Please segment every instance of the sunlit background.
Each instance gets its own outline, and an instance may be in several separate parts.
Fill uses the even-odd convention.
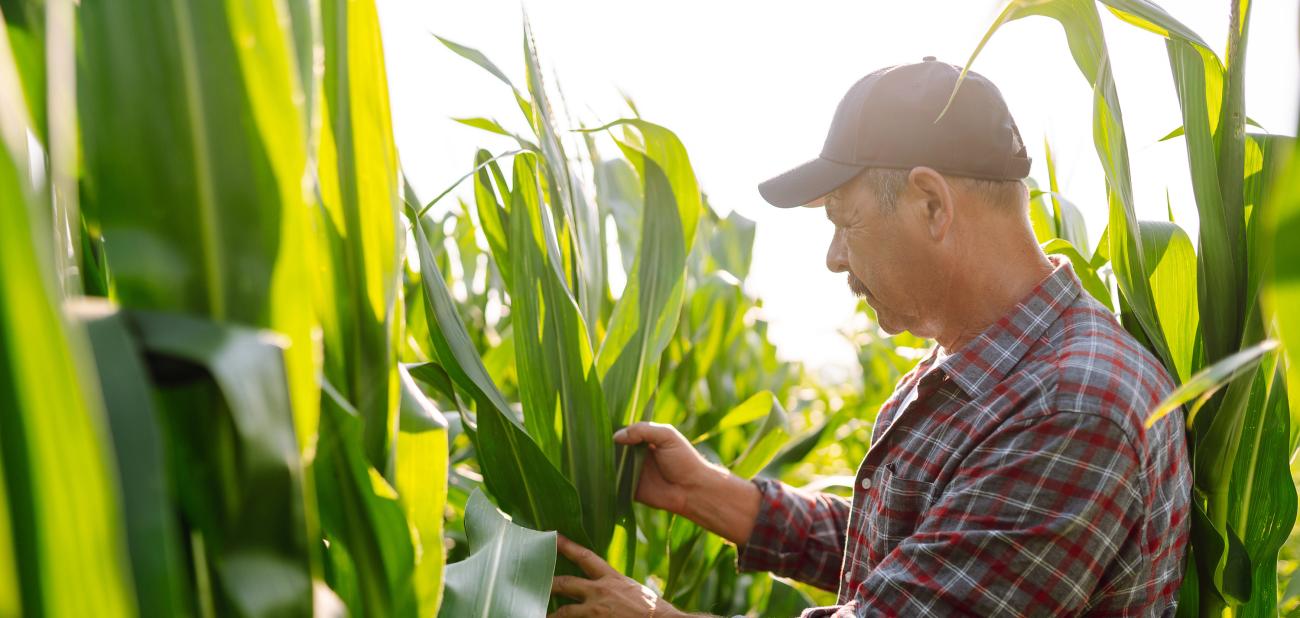
[[[1002,5],[988,0],[909,0],[905,2],[765,2],[661,0],[653,3],[607,0],[430,2],[379,0],[396,137],[404,169],[421,198],[428,200],[470,170],[477,146],[499,152],[516,147],[510,139],[460,125],[451,117],[487,116],[523,133],[526,126],[505,85],[438,43],[431,33],[483,50],[516,84],[523,85],[522,12],[527,10],[548,84],[563,92],[573,126],[592,126],[631,114],[621,95],[627,93],[645,118],[673,129],[685,144],[704,192],[721,213],[736,211],[759,222],[749,290],[763,298],[770,337],[786,359],[803,361],[828,380],[853,379],[859,372],[851,344],[838,332],[859,317],[842,276],[826,272],[823,257],[833,229],[819,211],[774,209],[761,200],[757,183],[819,153],[835,104],[854,81],[880,66],[917,61],[927,55],[963,64]],[[1091,138],[1091,88],[1073,64],[1059,25],[1037,16],[1003,26],[973,66],[1001,88],[1035,161],[1031,175],[1046,185],[1044,141],[1050,142],[1064,194],[1083,209],[1094,245],[1106,218],[1104,185]],[[1102,14],[1126,124],[1138,214],[1144,219],[1165,219],[1167,199],[1179,224],[1194,235],[1198,226],[1182,140],[1158,141],[1181,122],[1163,39]],[[1271,133],[1294,134],[1300,97],[1296,2],[1266,1],[1252,6],[1246,92],[1248,116]],[[1221,0],[1181,0],[1166,6],[1224,57],[1228,15]],[[450,194],[472,199],[470,185]]]

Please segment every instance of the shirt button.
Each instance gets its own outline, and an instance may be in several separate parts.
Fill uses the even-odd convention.
[[[860,481],[860,485],[863,490],[870,490],[872,485],[871,479],[869,477],[865,477]]]

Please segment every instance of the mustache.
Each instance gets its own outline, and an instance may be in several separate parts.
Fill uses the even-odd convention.
[[[848,272],[846,278],[848,286],[852,294],[859,298],[863,298],[867,295],[868,290],[864,283],[851,272]]]

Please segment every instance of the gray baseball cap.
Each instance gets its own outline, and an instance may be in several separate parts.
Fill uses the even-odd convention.
[[[784,208],[804,205],[826,195],[868,167],[905,169],[924,165],[946,174],[994,180],[1022,179],[1028,176],[1031,160],[999,89],[986,78],[970,70],[948,105],[962,68],[927,56],[922,62],[887,67],[872,72],[854,83],[838,105],[820,155],[759,184],[759,192],[768,203]]]

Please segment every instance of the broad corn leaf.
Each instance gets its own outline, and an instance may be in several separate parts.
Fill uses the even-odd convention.
[[[596,550],[602,552],[612,533],[615,483],[613,464],[612,426],[596,376],[589,337],[582,314],[546,248],[554,232],[542,207],[534,169],[538,160],[529,153],[515,157],[510,219],[511,270],[516,287],[511,290],[516,358],[527,429],[545,449],[554,439],[562,468],[581,496],[584,526]],[[555,427],[563,428],[560,437],[554,434]]]
[[[170,313],[132,311],[127,313],[142,349],[165,360],[155,366],[157,396],[172,447],[184,477],[177,481],[184,517],[192,523],[191,550],[204,557],[213,603],[212,611],[252,614],[309,612],[312,606],[312,570],[302,466],[296,441],[283,355],[286,341],[277,334]],[[176,379],[197,369],[212,380]]]
[[[0,612],[12,615],[86,615],[129,616],[138,611],[127,561],[111,446],[103,430],[103,412],[90,366],[82,331],[66,322],[58,305],[58,289],[49,267],[51,251],[32,218],[47,202],[29,182],[26,137],[28,123],[4,23],[0,18],[0,342],[0,508]]]
[[[469,336],[437,267],[424,227],[416,222],[412,227],[421,265],[422,282],[433,350],[455,386],[476,404],[477,413],[473,419],[462,409],[462,415],[472,435],[486,486],[504,510],[533,528],[559,531],[575,541],[591,546],[582,523],[582,512],[577,492],[571,482],[554,466],[513,415],[513,411],[488,374]]]
[[[1175,224],[1155,221],[1142,221],[1141,227],[1148,274],[1147,278],[1163,334],[1168,347],[1171,374],[1181,383],[1189,379],[1196,366],[1196,352],[1199,318],[1196,302],[1197,260],[1190,240],[1185,232]]]
[[[418,388],[405,368],[399,367],[401,382],[400,423],[396,446],[395,486],[407,521],[414,550],[415,569],[412,573],[419,616],[436,615],[441,600],[445,559],[443,541],[444,510],[447,498],[448,434],[446,420]]]
[[[1276,615],[1278,551],[1287,538],[1296,520],[1297,494],[1288,463],[1290,457],[1286,383],[1281,365],[1275,362],[1272,367],[1261,368],[1260,378],[1255,381],[1246,415],[1240,427],[1241,437],[1234,467],[1228,520],[1241,535],[1242,543],[1250,558],[1252,590],[1249,603],[1238,609],[1240,616],[1262,617]]]
[[[362,449],[362,422],[356,410],[333,389],[326,384],[322,414],[322,441],[318,448],[316,481],[324,533],[329,546],[326,552],[327,580],[334,589],[343,591],[342,597],[353,615],[418,616],[415,583],[412,579],[415,559],[411,532],[396,491],[369,462]]]
[[[658,360],[675,328],[682,301],[686,258],[695,240],[695,229],[703,207],[697,182],[683,146],[672,132],[657,125],[637,119],[623,119],[593,130],[601,130],[620,125],[629,125],[640,130],[645,144],[644,150],[620,141],[620,147],[636,169],[643,184],[644,203],[638,252],[623,293],[615,307],[597,361],[608,409],[618,424],[628,424],[638,419],[655,388]]]
[[[554,532],[538,532],[516,525],[501,514],[481,492],[476,490],[470,497],[466,506],[465,525],[471,553],[467,559],[448,566],[446,576],[446,596],[440,615],[455,618],[474,616],[543,616],[546,612],[556,560],[556,536]]]
[[[119,482],[122,492],[126,536],[139,606],[144,615],[174,615],[187,612],[194,600],[189,598],[186,563],[172,496],[168,486],[163,421],[152,402],[152,388],[138,343],[134,340],[129,320],[107,301],[77,301],[70,307],[73,317],[84,325],[92,346],[102,388],[109,429],[117,456]]]
[[[322,299],[322,311],[337,311],[337,317],[322,317],[327,324],[326,349],[337,356],[326,375],[363,418],[367,457],[375,467],[384,471],[397,414],[398,398],[394,315],[398,288],[399,243],[397,236],[400,203],[397,156],[393,140],[381,39],[373,0],[323,0],[321,13],[325,66],[323,83],[324,103],[319,162],[320,191],[326,215],[323,222],[333,264],[333,296]]]
[[[112,266],[116,297],[124,307],[188,312],[252,326],[274,328],[292,337],[287,359],[298,416],[294,421],[306,446],[314,430],[316,411],[310,306],[294,300],[308,295],[304,247],[306,211],[301,182],[307,159],[303,96],[282,4],[230,2],[134,4],[96,1],[82,3],[79,10],[78,98],[83,151],[82,208],[93,228],[101,230]],[[125,143],[133,147],[130,157],[121,152]]]

